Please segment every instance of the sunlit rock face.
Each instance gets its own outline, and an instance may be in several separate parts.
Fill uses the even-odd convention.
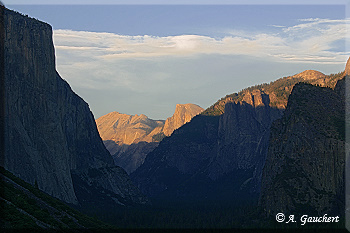
[[[197,105],[188,103],[190,104],[177,104],[176,107],[175,112],[172,117],[167,118],[164,125],[163,132],[166,136],[170,136],[173,132],[175,130],[179,128],[186,123],[190,122],[193,117],[201,113],[204,109]]]
[[[161,195],[185,197],[212,198],[218,197],[229,198],[247,195],[253,195],[259,192],[262,167],[267,153],[270,124],[282,115],[283,110],[269,106],[270,101],[269,96],[264,91],[254,90],[245,92],[240,101],[230,101],[226,103],[224,113],[219,116],[211,116],[199,115],[195,117],[188,123],[173,132],[171,136],[163,140],[157,148],[148,155],[144,163],[131,176],[143,192],[153,196]]]
[[[270,144],[270,132],[272,123],[282,117],[288,102],[288,97],[297,83],[304,82],[323,87],[335,88],[337,81],[344,77],[344,73],[325,75],[320,72],[312,70],[307,70],[295,75],[284,77],[270,83],[256,85],[226,96],[222,98],[188,123],[173,132],[170,137],[165,138],[158,147],[148,154],[144,163],[130,176],[141,190],[151,196],[160,196],[164,198],[179,197],[192,198],[219,198],[237,199],[253,197],[249,201],[257,201],[256,197],[260,194],[263,169]]]
[[[157,147],[160,141],[166,136],[170,136],[174,130],[189,122],[192,118],[204,110],[196,104],[177,104],[174,115],[166,120],[153,120],[142,114],[140,115],[129,115],[116,112],[112,112],[100,117],[96,121],[97,127],[106,147],[114,158],[115,164],[125,169],[129,174],[136,170],[144,161],[147,154]]]
[[[345,75],[349,76],[350,74],[350,57],[347,61],[345,69]]]

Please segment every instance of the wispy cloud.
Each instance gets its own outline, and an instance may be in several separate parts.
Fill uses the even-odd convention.
[[[270,25],[268,26],[279,28],[283,28],[287,26],[279,25]]]
[[[130,114],[139,113],[147,113],[148,106],[152,106],[160,112],[166,108],[168,112],[165,116],[170,116],[176,103],[183,103],[192,102],[207,107],[221,97],[248,86],[282,77],[282,74],[291,75],[309,68],[342,67],[350,54],[344,50],[346,35],[346,25],[350,20],[314,19],[300,19],[297,24],[292,26],[274,25],[271,31],[260,32],[239,30],[226,30],[221,38],[198,35],[182,35],[161,37],[148,35],[132,36],[109,33],[63,30],[54,30],[54,41],[57,59],[57,68],[62,77],[68,80],[72,87],[87,100],[97,116],[116,110]],[[139,112],[130,112],[130,106],[135,106]]]
[[[101,61],[112,61],[116,59],[147,58],[166,56],[192,56],[204,54],[245,55],[257,57],[273,58],[282,59],[286,61],[301,61],[305,60],[316,62],[344,62],[345,52],[333,51],[332,50],[336,42],[346,38],[346,23],[350,23],[349,19],[343,20],[333,20],[327,19],[311,18],[309,19],[301,19],[299,24],[289,27],[285,27],[281,25],[271,25],[275,27],[280,28],[280,32],[271,34],[267,33],[252,34],[251,32],[234,32],[220,39],[197,35],[184,35],[161,37],[147,35],[133,36],[121,35],[110,33],[104,33],[64,30],[54,30],[54,37],[56,50],[65,52],[73,57],[84,57],[88,56]]]

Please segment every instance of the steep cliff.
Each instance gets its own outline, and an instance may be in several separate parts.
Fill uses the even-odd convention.
[[[325,75],[320,72],[309,70],[298,74],[282,78],[268,84],[262,84],[247,88],[238,93],[234,93],[223,98],[207,109],[201,114],[193,118],[191,122],[174,131],[170,137],[164,139],[155,150],[148,154],[143,164],[130,176],[143,192],[153,196],[161,196],[165,198],[179,197],[212,198],[220,199],[224,198],[235,199],[252,197],[256,202],[261,186],[262,170],[264,166],[268,148],[271,123],[282,116],[290,94],[295,84],[301,81],[317,84],[323,86],[335,87],[336,81],[344,77],[344,72],[332,75]]]
[[[220,116],[210,116],[200,115],[193,118],[191,122],[174,131],[170,137],[163,139],[158,147],[147,156],[144,164],[131,175],[132,179],[138,184],[142,191],[152,196],[165,195],[202,198],[204,197],[213,198],[217,197],[228,198],[259,189],[260,174],[267,151],[267,145],[270,123],[281,116],[281,110],[269,106],[269,96],[262,91],[245,92],[240,102],[228,102],[225,106],[225,112]]]
[[[345,73],[345,75],[349,76],[350,74],[350,60],[349,58],[346,64]]]
[[[337,74],[325,75],[323,73],[313,70],[307,70],[300,73],[290,76],[284,77],[272,82],[268,83],[260,84],[244,89],[240,92],[231,94],[224,97],[219,100],[214,104],[205,110],[202,114],[207,115],[213,116],[217,116],[223,114],[225,108],[225,104],[231,102],[238,102],[242,101],[243,97],[249,92],[256,91],[262,91],[269,96],[270,101],[269,106],[281,109],[285,109],[287,104],[288,98],[292,90],[294,85],[300,82],[305,82],[317,85],[334,88],[338,80],[345,76],[343,71]]]
[[[197,115],[201,113],[204,109],[197,105],[188,103],[189,104],[177,104],[176,107],[175,112],[172,117],[167,118],[165,122],[164,127],[162,131],[163,132],[165,136],[170,136],[173,132],[175,130],[179,128],[183,125],[191,121],[192,118]]]
[[[73,92],[67,82],[63,80],[55,70],[55,60],[54,47],[52,41],[52,30],[50,25],[3,8],[3,16],[5,28],[5,127],[5,156],[4,167],[22,179],[32,184],[37,184],[40,189],[51,195],[69,203],[77,204],[80,198],[75,191],[75,185],[72,179],[72,172],[79,174],[86,170],[93,169],[99,169],[113,166],[113,160],[104,146],[98,133],[94,118],[86,102]],[[99,174],[104,183],[98,182],[92,183],[91,187],[102,187],[115,193],[114,182],[110,174]],[[130,191],[129,184],[120,183],[117,195],[128,196]],[[127,181],[128,177],[119,167],[115,167],[113,171],[116,175]],[[135,189],[133,195],[143,196]]]
[[[159,143],[165,136],[169,136],[175,130],[191,120],[196,115],[197,115],[204,110],[196,104],[177,104],[176,106],[175,113],[165,121],[161,120],[153,120],[142,114],[140,115],[129,115],[116,112],[112,112],[101,117],[96,120],[97,127],[105,145],[113,157],[116,165],[120,166],[126,170],[128,174],[134,172],[144,161],[147,154],[157,147]]]
[[[209,175],[212,179],[216,179],[224,174],[230,173],[234,170],[242,170],[247,171],[251,169],[253,171],[249,176],[249,183],[252,190],[259,191],[260,187],[261,171],[264,164],[268,146],[268,141],[271,123],[275,120],[281,117],[282,110],[275,108],[269,106],[270,100],[269,96],[263,92],[258,90],[254,90],[245,94],[242,102],[234,103],[227,103],[225,106],[225,111],[220,117],[218,131],[218,149],[215,157],[209,168]]]
[[[315,214],[319,215],[328,214],[344,215],[344,199],[345,137],[345,79],[341,79],[334,89],[315,86],[305,83],[301,83],[295,86],[290,96],[286,110],[282,118],[274,122],[271,128],[271,133],[267,158],[263,172],[260,205],[267,216],[274,216],[278,213],[291,214]]]

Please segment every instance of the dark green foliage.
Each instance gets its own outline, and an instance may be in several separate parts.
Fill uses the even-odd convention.
[[[62,222],[66,224],[69,228],[75,228],[79,227],[74,220],[66,215],[64,215],[61,219]]]
[[[122,208],[117,211],[111,211],[104,214],[103,220],[118,227],[127,229],[131,228],[152,229],[156,228],[165,229],[198,229],[231,228],[254,227],[254,223],[250,220],[253,220],[249,217],[253,215],[256,209],[256,203],[242,202],[238,204],[233,200],[228,202],[219,200],[213,201],[182,201],[174,200],[172,201],[152,200],[153,205],[145,207],[126,207]]]
[[[30,198],[22,191],[18,189],[17,189],[12,185],[2,180],[1,182],[1,186],[3,189],[2,198],[11,202],[14,206],[18,207],[37,219],[40,219],[41,221],[46,223],[52,226],[57,226],[58,228],[61,224],[48,214],[47,209],[45,212],[45,209],[38,208],[36,201],[34,199]]]
[[[0,216],[2,228],[26,229],[39,229],[39,227],[32,218],[25,214],[20,212],[16,207],[12,205],[7,203],[3,200],[0,200],[1,211],[0,212]]]
[[[1,191],[0,196],[3,200],[1,200],[1,218],[3,222],[2,227],[11,229],[12,228],[24,229],[31,228],[42,228],[29,216],[32,216],[40,222],[46,224],[51,228],[61,229],[72,228],[82,228],[105,229],[112,227],[98,220],[85,215],[67,205],[61,201],[43,192],[22,180],[3,168],[4,167],[0,167],[0,174],[1,178],[0,183]],[[27,215],[20,211],[20,210],[25,211]],[[8,204],[5,200],[6,200],[13,204]]]

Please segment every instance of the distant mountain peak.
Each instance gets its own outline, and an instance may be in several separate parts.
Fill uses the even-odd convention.
[[[110,140],[114,141],[120,145],[125,144],[129,145],[135,142],[144,141],[148,142],[152,142],[152,135],[159,133],[164,124],[164,121],[158,121],[150,119],[144,114],[138,115],[133,115],[123,114],[116,112],[111,112],[97,119],[96,122],[102,140]]]
[[[291,77],[296,78],[302,77],[305,80],[309,80],[321,78],[326,77],[326,75],[321,72],[314,70],[306,70],[293,76]]]
[[[135,115],[122,114],[117,112],[112,112],[98,118],[96,122],[100,135],[106,147],[113,157],[116,165],[123,167],[129,174],[132,172],[142,164],[147,154],[152,151],[165,136],[170,136],[174,130],[175,130],[191,120],[195,116],[202,112],[204,109],[195,104],[188,103],[186,104],[177,104],[174,115],[166,120],[155,120],[149,119],[145,114]]]
[[[201,113],[201,112],[205,110],[199,106],[195,104],[187,103],[189,104],[177,104],[176,107],[175,112],[173,116],[168,118],[165,122],[163,130],[164,135],[169,136],[177,129],[183,125],[189,122],[195,116]]]

